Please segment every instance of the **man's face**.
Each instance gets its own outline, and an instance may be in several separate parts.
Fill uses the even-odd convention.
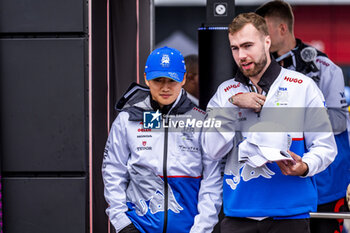
[[[238,66],[243,74],[247,77],[254,77],[262,73],[267,65],[268,60],[270,43],[271,43],[269,36],[265,36],[260,33],[252,24],[247,24],[239,31],[233,34],[229,34],[229,38],[232,54],[235,61]]]
[[[280,30],[279,23],[276,21],[278,20],[271,17],[265,17],[265,19],[268,29],[271,40],[271,44],[270,51],[271,53],[278,52],[283,44],[284,37],[283,39],[280,32]]]
[[[186,80],[186,73],[185,76],[182,82],[180,83],[173,80],[169,78],[163,77],[158,78],[147,81],[146,78],[146,74],[145,77],[145,81],[150,90],[152,97],[153,101],[154,99],[162,108],[165,104],[166,105],[172,104],[177,98],[180,93],[182,87]]]

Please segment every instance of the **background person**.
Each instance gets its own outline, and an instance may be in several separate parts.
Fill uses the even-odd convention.
[[[222,83],[208,105],[208,113],[210,118],[214,115],[217,109],[236,109],[236,117],[230,116],[232,121],[236,121],[235,131],[204,131],[202,145],[207,154],[218,160],[228,154],[224,175],[223,196],[223,206],[225,217],[221,224],[221,233],[249,233],[262,232],[305,233],[309,232],[309,212],[317,209],[317,191],[313,183],[313,176],[322,171],[332,162],[336,154],[336,147],[330,123],[324,105],[324,99],[321,92],[312,80],[300,73],[282,68],[277,62],[271,59],[269,51],[271,42],[265,20],[260,16],[254,13],[245,13],[237,16],[229,26],[229,39],[233,57],[239,69],[234,78]],[[245,128],[267,119],[270,110],[285,110],[292,111],[293,124],[286,124],[285,127],[292,127],[289,133],[292,138],[291,154],[295,162],[285,163],[281,162],[269,163],[262,167],[252,167],[247,164],[238,162],[238,149],[241,142],[247,135]],[[318,124],[324,126],[325,131],[294,131],[294,127],[303,129],[307,126],[314,129],[316,123],[312,117],[307,117],[310,108],[322,109],[323,117],[319,116]],[[282,120],[275,116],[272,120]],[[227,86],[236,86],[228,90]],[[304,111],[293,111],[297,108]]]
[[[187,93],[187,97],[197,106],[199,106],[199,81],[198,60],[198,56],[194,54],[190,54],[192,55],[189,55],[184,58],[186,66],[187,73],[186,82],[183,87],[186,91]]]
[[[347,211],[345,203],[346,188],[350,181],[350,152],[347,128],[347,121],[346,102],[344,92],[344,78],[341,68],[336,65],[323,53],[295,38],[294,33],[294,17],[291,6],[286,2],[278,0],[268,2],[257,9],[256,13],[264,17],[266,21],[271,39],[271,44],[270,51],[276,59],[283,67],[301,72],[312,79],[318,86],[324,95],[337,145],[338,154],[334,162],[322,173],[316,175],[316,179],[318,191],[318,212],[338,212]],[[341,232],[343,221],[342,219],[311,219],[311,232],[323,233],[333,233],[336,231]]]
[[[164,47],[155,50],[150,54],[146,63],[144,78],[149,89],[138,85],[132,85],[116,106],[121,111],[113,123],[105,148],[102,171],[105,188],[105,198],[109,206],[106,211],[117,232],[147,232],[151,233],[164,232],[172,233],[187,232],[210,233],[218,220],[218,213],[221,206],[222,181],[218,163],[208,159],[207,155],[202,152],[200,140],[200,130],[192,127],[175,127],[179,130],[171,129],[169,122],[185,119],[180,116],[186,116],[191,119],[204,120],[205,112],[197,108],[187,97],[182,88],[186,80],[185,65],[183,57],[179,51],[172,48]],[[154,127],[164,124],[169,127],[151,128],[143,128],[147,123],[154,124]],[[149,123],[144,120],[150,114]]]

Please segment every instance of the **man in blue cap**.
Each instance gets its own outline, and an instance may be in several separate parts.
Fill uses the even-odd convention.
[[[155,233],[160,232],[177,233],[186,232],[210,233],[218,220],[218,215],[221,205],[222,184],[219,163],[211,160],[202,151],[200,140],[201,131],[198,122],[204,122],[205,112],[197,108],[187,97],[182,87],[186,80],[186,70],[183,55],[177,50],[172,48],[164,47],[155,50],[150,54],[146,63],[144,78],[148,88],[133,84],[118,103],[116,107],[120,112],[112,126],[105,148],[102,172],[105,186],[105,198],[109,206],[106,211],[112,224],[118,232],[150,232]]]

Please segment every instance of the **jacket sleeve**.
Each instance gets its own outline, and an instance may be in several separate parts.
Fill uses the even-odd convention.
[[[104,196],[109,206],[106,211],[109,218],[117,232],[132,223],[125,213],[128,209],[126,202],[126,190],[128,182],[127,164],[130,153],[127,142],[126,127],[127,125],[122,123],[123,119],[126,119],[127,113],[121,112],[112,125],[105,148],[102,169],[102,173],[104,184]]]
[[[222,178],[220,168],[220,162],[211,160],[208,156],[204,155],[202,160],[203,164],[203,171],[202,175],[203,177],[200,188],[198,196],[198,203],[197,208],[199,213],[195,216],[194,223],[189,233],[211,233],[215,225],[218,221],[218,216],[221,208],[222,202]]]
[[[303,155],[302,161],[308,164],[309,170],[307,176],[312,176],[325,170],[329,165],[334,160],[337,153],[337,149],[332,129],[327,112],[325,107],[324,100],[323,96],[320,90],[313,81],[311,82],[308,91],[310,98],[306,99],[306,108],[305,126],[304,135],[306,146],[309,151]]]
[[[232,149],[233,145],[233,139],[235,135],[236,121],[237,123],[235,116],[238,114],[235,114],[235,108],[232,106],[228,107],[224,105],[229,100],[224,100],[220,94],[220,86],[218,90],[208,103],[207,110],[207,118],[215,118],[215,120],[221,122],[221,128],[208,128],[203,130],[202,137],[202,146],[204,153],[208,155],[212,159],[217,160],[221,159]]]
[[[336,65],[330,60],[326,57],[321,56],[317,58],[319,63],[320,75],[320,82],[319,86],[324,96],[328,110],[329,115],[332,127],[335,134],[341,133],[345,131],[347,127],[347,119],[346,102],[344,94],[344,77],[341,68]]]

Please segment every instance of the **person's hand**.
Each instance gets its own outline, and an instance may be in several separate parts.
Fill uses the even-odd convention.
[[[130,223],[132,224],[130,224],[121,230],[120,233],[140,233],[140,231],[133,225],[135,224]]]
[[[240,93],[233,96],[229,98],[229,102],[241,108],[248,108],[252,109],[256,112],[258,112],[260,111],[262,106],[264,105],[266,98],[265,96],[257,93],[252,92],[248,92],[246,93]]]
[[[307,175],[308,167],[308,165],[302,161],[302,158],[296,154],[290,151],[287,152],[293,157],[294,161],[288,160],[277,161],[276,163],[277,163],[282,173],[282,174],[286,175],[299,176],[303,176]]]

